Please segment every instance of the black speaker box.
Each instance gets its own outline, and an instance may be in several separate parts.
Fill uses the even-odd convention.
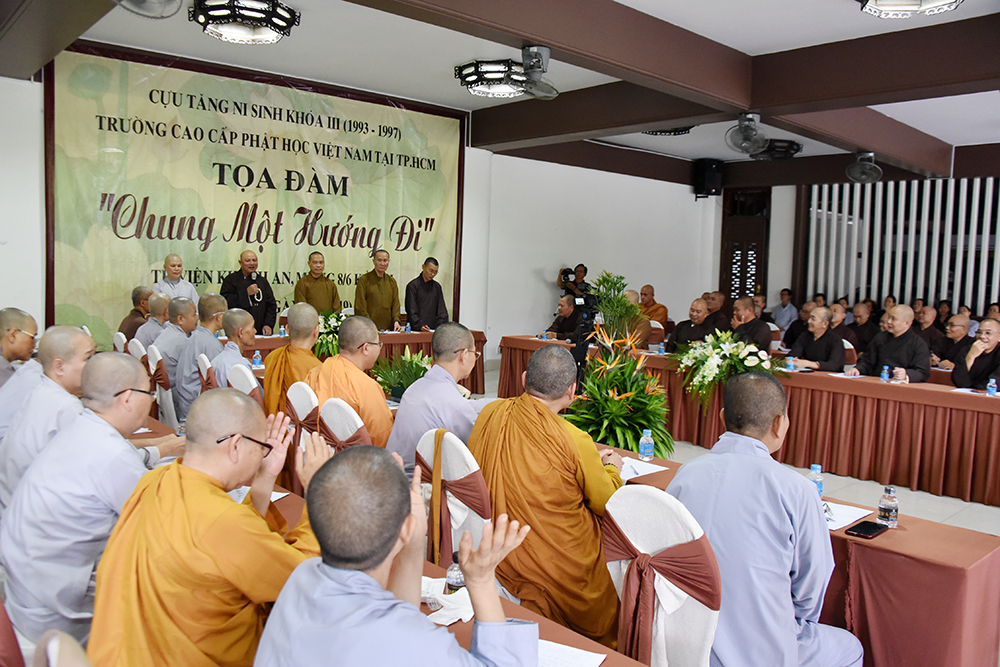
[[[706,158],[693,161],[693,186],[696,196],[720,195],[722,191],[724,172],[724,163],[718,160]]]

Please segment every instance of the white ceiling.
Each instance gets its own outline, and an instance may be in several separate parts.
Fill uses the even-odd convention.
[[[986,143],[1000,143],[1000,90],[981,93],[874,106],[872,108],[896,120],[939,138],[946,142],[956,146]]]

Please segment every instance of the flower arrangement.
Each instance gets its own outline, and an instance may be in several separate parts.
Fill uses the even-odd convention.
[[[665,391],[656,378],[644,371],[646,356],[635,353],[636,335],[614,339],[604,326],[598,326],[591,338],[601,346],[597,356],[589,361],[582,386],[582,394],[569,408],[568,421],[587,433],[597,442],[636,452],[643,429],[651,429],[655,444],[654,456],[667,459],[673,451],[673,440],[665,426],[667,411]]]
[[[421,351],[412,354],[410,349],[406,348],[403,353],[391,359],[379,358],[371,372],[386,394],[391,394],[394,389],[402,388],[404,390],[426,374],[432,364],[432,359]]]
[[[319,322],[319,335],[316,342],[313,347],[313,353],[319,358],[331,357],[339,353],[339,327],[348,316],[341,313],[332,313],[327,315],[320,315]]]
[[[687,392],[698,395],[703,411],[706,411],[717,386],[725,381],[732,375],[752,370],[766,372],[779,375],[787,375],[777,366],[772,364],[767,351],[761,350],[754,345],[741,340],[732,331],[718,332],[708,336],[702,341],[697,341],[668,356],[678,362],[680,371],[686,371],[685,383]]]

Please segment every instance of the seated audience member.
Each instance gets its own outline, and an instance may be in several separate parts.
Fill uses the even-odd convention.
[[[966,305],[961,305],[958,310],[958,313],[969,318],[969,323],[968,336],[974,337],[978,329],[979,322],[974,318],[971,309]]]
[[[826,307],[827,303],[826,302],[826,297],[825,293],[819,292],[814,295],[813,301],[817,307]]]
[[[411,385],[404,393],[394,419],[392,430],[386,447],[388,451],[398,453],[403,460],[405,473],[412,478],[415,462],[415,454],[418,441],[428,430],[444,428],[456,435],[462,442],[467,443],[479,413],[490,399],[472,400],[466,398],[467,391],[457,383],[468,378],[475,367],[479,354],[476,350],[472,333],[464,326],[456,322],[442,324],[435,330],[432,339],[434,365],[426,374]]]
[[[286,412],[286,397],[288,390],[295,382],[304,381],[309,371],[322,364],[312,351],[319,334],[319,316],[316,308],[308,303],[296,303],[287,310],[287,331],[290,338],[290,344],[272,350],[265,359],[264,388],[264,406],[267,416],[279,412]],[[298,415],[300,419],[307,415]]]
[[[585,281],[588,269],[583,263],[576,265],[574,272],[574,279],[570,281],[563,281],[563,274],[567,269],[565,268],[561,269],[557,278],[557,286],[564,291],[564,296],[581,296],[591,290],[590,284]]]
[[[930,353],[925,342],[914,332],[910,330],[913,320],[913,311],[907,305],[894,306],[888,313],[887,330],[876,335],[859,359],[855,368],[848,371],[848,375],[860,375],[879,376],[884,366],[888,366],[892,377],[896,381],[916,383],[926,382],[930,375]]]
[[[755,315],[753,299],[747,295],[736,300],[734,304],[734,313],[731,323],[734,333],[745,342],[754,344],[758,349],[769,353],[772,339],[771,331],[767,324]]]
[[[992,318],[984,318],[980,324],[976,337],[964,358],[960,358],[956,361],[952,375],[952,381],[956,387],[964,388],[985,389],[991,378],[1000,382],[1000,349],[997,344],[1000,340],[1000,320]]]
[[[44,374],[40,382],[26,398],[11,425],[0,449],[0,516],[5,511],[16,488],[28,468],[58,433],[70,426],[84,410],[79,398],[84,367],[97,350],[93,339],[81,329],[73,326],[52,326],[44,333],[39,344],[38,359],[42,366]]]
[[[197,310],[194,302],[184,297],[178,297],[171,300],[168,307],[169,321],[164,327],[163,332],[155,339],[154,344],[162,356],[164,366],[171,388],[177,386],[177,366],[181,353],[186,346],[191,333],[197,327],[198,321]]]
[[[854,317],[848,300],[846,296],[841,296],[837,301],[844,309],[845,315],[844,322],[846,325],[850,325],[854,323]]]
[[[984,318],[991,318],[1000,320],[1000,303],[993,302],[988,305],[987,312]]]
[[[854,316],[854,323],[848,326],[854,333],[858,341],[856,348],[859,355],[867,348],[871,340],[879,331],[879,327],[870,319],[871,313],[871,306],[867,303],[863,301],[855,305],[853,310]]]
[[[799,337],[808,330],[807,322],[812,311],[816,306],[815,302],[810,301],[805,303],[799,311],[799,319],[791,323],[786,330],[782,339],[782,346],[789,349]]]
[[[968,335],[969,325],[969,317],[960,314],[950,317],[947,327],[947,344],[940,356],[931,353],[931,365],[946,370],[954,369],[957,361],[965,358],[974,340]]]
[[[830,536],[818,490],[804,476],[779,464],[771,457],[782,445],[789,426],[784,388],[773,376],[758,371],[734,375],[725,383],[723,415],[726,429],[709,453],[683,465],[666,490],[683,503],[702,527],[715,553],[722,580],[722,602],[711,655],[711,665],[734,667],[743,665],[853,667],[862,665],[863,650],[859,641],[847,631],[818,623],[834,562]]]
[[[676,351],[679,344],[689,345],[694,342],[701,341],[712,332],[707,325],[706,320],[708,314],[707,305],[704,299],[699,298],[693,301],[689,310],[689,320],[680,321],[671,334],[665,347],[666,351],[671,353]]]
[[[146,423],[152,402],[151,381],[144,367],[131,356],[107,351],[91,358],[83,372],[82,382],[84,413],[58,433],[25,473],[0,523],[0,546],[7,569],[6,608],[14,626],[28,642],[37,642],[49,628],[66,632],[84,644],[88,639],[94,607],[94,572],[124,504],[143,474],[162,456],[181,455],[185,439],[174,436],[161,440],[159,445],[142,451],[125,439]],[[125,574],[125,569],[113,570],[112,580]],[[164,565],[162,553],[153,558],[154,563]],[[116,617],[113,622],[120,623],[124,617]]]
[[[378,359],[382,346],[376,325],[366,317],[355,316],[345,319],[339,330],[339,354],[325,360],[321,365],[310,370],[305,381],[316,393],[321,407],[329,398],[340,398],[356,411],[364,423],[374,445],[385,449],[393,426],[393,416],[386,403],[384,392],[377,382],[367,375]]]
[[[807,368],[838,373],[843,372],[845,361],[845,350],[842,339],[832,328],[832,309],[818,306],[811,312],[808,323],[808,330],[796,340],[789,353],[789,357],[794,357],[795,368]]]
[[[668,310],[666,306],[655,301],[654,296],[654,288],[648,284],[643,286],[640,292],[640,306],[644,315],[651,321],[659,322],[665,328],[668,320]]]
[[[34,350],[38,329],[33,317],[24,311],[16,308],[5,308],[0,311],[0,356],[0,389],[15,374],[17,367],[13,366],[12,362],[29,360]]]
[[[132,290],[131,297],[133,308],[121,322],[118,331],[124,334],[127,340],[133,339],[136,332],[142,324],[144,324],[149,312],[148,299],[154,293],[148,287],[141,285],[136,287]]]
[[[860,349],[860,342],[854,331],[846,322],[847,311],[841,303],[838,302],[831,305],[830,309],[832,317],[831,324],[831,330],[843,339],[847,341],[859,352],[864,351]]]
[[[775,323],[780,329],[785,330],[795,321],[798,314],[798,310],[791,301],[793,294],[790,289],[786,288],[781,290],[780,295],[781,304],[773,309],[772,314]]]
[[[149,315],[145,321],[138,329],[135,334],[134,339],[138,340],[145,348],[154,343],[156,339],[163,330],[169,318],[168,308],[171,299],[168,295],[161,293],[155,293],[150,296],[148,301]]]
[[[884,332],[889,330],[889,323],[890,315],[889,311],[884,311],[881,316],[879,323],[880,332]]]
[[[640,305],[640,315],[634,318],[629,322],[628,329],[629,333],[636,336],[636,347],[644,350],[649,348],[649,340],[652,330],[649,318],[642,314]],[[640,301],[639,293],[634,290],[625,290],[624,294],[629,301],[635,305],[639,305]]]
[[[953,314],[951,303],[948,299],[941,299],[937,304],[935,320],[934,325],[943,333],[947,334],[947,324]],[[966,314],[971,316],[971,312]]]
[[[483,409],[470,437],[469,448],[480,465],[490,493],[494,518],[506,514],[532,528],[522,547],[506,558],[497,568],[496,577],[509,592],[521,599],[521,605],[613,649],[617,641],[618,598],[604,559],[600,528],[606,502],[622,484],[620,476],[621,457],[612,450],[599,451],[591,437],[560,417],[558,413],[572,403],[576,386],[576,365],[570,352],[561,346],[546,346],[535,351],[530,358],[525,376],[526,392],[517,398],[494,401]]]
[[[766,312],[767,303],[765,294],[758,294],[753,296],[754,310],[756,317],[765,323],[774,323],[773,318],[770,313]]]
[[[422,273],[407,284],[405,294],[405,303],[407,319],[412,331],[429,331],[449,321],[448,311],[440,284],[434,279],[439,269],[439,262],[433,257],[428,257],[422,266]]]
[[[206,292],[199,300],[198,305],[199,323],[188,339],[187,345],[180,352],[177,370],[177,383],[172,392],[178,420],[183,423],[192,403],[201,394],[201,384],[198,363],[199,355],[204,354],[210,361],[223,351],[223,345],[215,336],[222,327],[222,318],[228,307],[225,299],[216,293]]]
[[[253,368],[252,364],[243,354],[248,350],[253,349],[256,333],[253,316],[248,312],[239,308],[232,308],[224,312],[222,319],[222,325],[228,340],[220,353],[210,359],[218,386],[223,389],[229,387],[228,380],[229,370],[236,365],[242,365],[252,372]]]
[[[726,295],[719,291],[714,291],[709,294],[709,299],[707,300],[708,314],[705,322],[709,329],[709,333],[714,333],[715,331],[724,332],[730,330],[730,319],[726,314]]]
[[[914,311],[915,313],[916,324],[913,328],[915,333],[926,343],[931,353],[940,356],[947,346],[947,338],[934,325],[936,317],[936,311],[933,307],[927,306],[918,311]]]
[[[471,534],[466,532],[457,549],[475,618],[470,651],[463,649],[448,628],[436,625],[420,611],[424,537],[427,525],[418,474],[410,485],[393,456],[372,446],[355,446],[337,455],[314,475],[308,494],[308,507],[323,557],[302,562],[291,574],[268,618],[254,664],[258,667],[329,664],[334,655],[336,665],[366,667],[370,665],[465,665],[517,666],[537,664],[538,624],[505,618],[493,575],[497,565],[523,541],[529,530],[501,515],[494,527],[487,522],[479,548],[473,551]]]
[[[579,338],[579,326],[582,321],[582,310],[575,308],[575,301],[573,296],[567,295],[559,299],[556,318],[545,331],[554,333],[556,339],[565,340],[571,343],[576,343]]]
[[[169,254],[164,261],[164,278],[153,285],[153,291],[166,294],[172,299],[183,297],[188,299],[193,303],[197,303],[199,298],[195,287],[189,282],[181,277],[183,270],[183,264],[181,258],[175,254]]]
[[[282,465],[293,434],[287,431],[288,419],[281,415],[266,419],[255,400],[233,389],[215,389],[200,396],[192,406],[187,423],[187,449],[184,458],[145,475],[127,498],[97,571],[96,598],[88,654],[93,663],[103,667],[223,665],[251,666],[267,614],[293,569],[319,552],[306,510],[291,531],[271,500],[275,477]],[[304,451],[296,451],[296,472],[306,489],[315,471],[333,455],[317,433],[303,435]],[[251,486],[243,503],[237,503],[226,493],[247,484]]]
[[[325,256],[319,252],[312,252],[308,259],[309,272],[301,277],[295,284],[293,299],[295,303],[306,303],[312,306],[319,314],[341,313],[342,307],[336,283],[325,275]]]
[[[915,297],[910,304],[915,313],[919,313],[926,305],[924,299],[920,297]],[[935,309],[935,320],[937,316],[937,311]]]

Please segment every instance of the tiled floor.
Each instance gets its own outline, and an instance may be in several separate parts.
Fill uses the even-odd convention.
[[[967,502],[953,498],[936,496],[929,493],[896,487],[901,513],[943,523],[993,534],[1000,535],[1000,508]],[[871,506],[876,506],[884,488],[875,481],[866,481],[824,473],[824,493],[829,496]],[[704,448],[685,442],[676,442],[673,460],[683,463],[707,452]],[[486,363],[486,397],[496,397],[499,377],[499,362]],[[808,470],[792,468],[805,475]]]

